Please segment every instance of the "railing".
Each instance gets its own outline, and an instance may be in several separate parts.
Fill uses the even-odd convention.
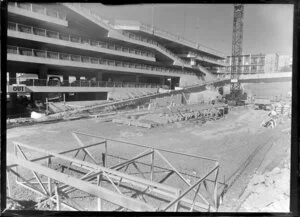
[[[58,87],[110,87],[131,88],[160,88],[163,86],[162,84],[150,83],[126,82],[115,82],[105,81],[83,80],[76,80],[72,82],[71,82],[67,80],[63,80],[63,81],[59,80],[35,79],[31,79],[18,78],[14,79],[9,79],[8,85],[16,84],[20,85],[33,86],[37,87],[41,86]]]
[[[149,44],[154,45],[158,47],[176,59],[184,64],[189,65],[190,65],[189,61],[186,61],[180,58],[170,51],[163,46],[156,42],[156,41],[143,37],[135,35],[135,34],[124,31],[122,31],[122,34],[127,37],[131,39],[132,39],[148,43]]]
[[[188,55],[191,55],[196,57],[194,58],[201,59],[203,61],[210,62],[214,62],[212,63],[219,64],[225,66],[226,66],[226,62],[225,64],[224,60],[221,60],[214,58],[206,56],[200,55],[194,52],[189,52]]]
[[[66,15],[64,15],[60,13],[57,11],[51,10],[47,8],[40,5],[28,3],[8,2],[10,3],[7,3],[11,6],[19,8],[30,11],[36,13],[43,14],[43,15],[59,19],[64,20],[66,20]]]
[[[135,49],[128,48],[113,44],[109,44],[104,42],[88,39],[78,36],[57,32],[45,29],[38,28],[31,26],[21,24],[12,22],[8,22],[8,29],[10,30],[22,32],[24,33],[36,35],[45,37],[57,39],[71,42],[76,43],[88,45],[102,48],[112,50],[118,51],[126,53],[132,53],[137,55],[150,57],[154,57],[156,56],[152,53],[146,51],[142,51]]]
[[[8,45],[7,48],[7,53],[14,54],[30,56],[42,58],[46,58],[53,59],[80,62],[95,64],[106,65],[118,67],[127,68],[145,69],[151,71],[157,71],[162,72],[169,73],[184,74],[192,75],[196,74],[188,71],[180,70],[178,70],[169,68],[153,66],[153,65],[138,64],[111,60],[101,59],[93,57],[91,57],[76,55],[64,53],[42,50],[27,48]]]
[[[129,23],[128,21],[124,20],[121,21],[119,21],[121,26],[122,25],[126,24],[129,25],[138,25],[140,29],[147,32],[152,34],[155,33],[160,36],[170,38],[168,39],[178,40],[187,45],[193,48],[198,49],[205,52],[210,53],[214,55],[224,57],[224,54],[223,54],[219,51],[208,47],[204,45],[198,43],[184,38],[178,35],[174,34],[168,32],[153,26],[142,23],[138,21],[137,21],[133,23]]]
[[[113,22],[109,19],[104,19],[97,14],[91,10],[84,7],[79,3],[66,3],[69,5],[73,6],[78,9],[81,10],[86,13],[89,14],[98,20],[101,24],[105,24],[108,28],[114,28]],[[135,40],[137,40],[155,45],[157,46],[182,63],[190,66],[190,64],[189,62],[182,59],[177,56],[170,51],[166,49],[166,48],[154,41],[143,37],[135,37],[133,38],[128,36],[126,33],[124,35],[124,31],[122,31],[123,35]]]

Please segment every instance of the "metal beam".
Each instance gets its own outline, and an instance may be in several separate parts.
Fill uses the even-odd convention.
[[[71,186],[95,196],[103,199],[114,204],[124,207],[130,210],[137,211],[155,211],[155,208],[147,204],[140,201],[135,200],[129,197],[112,192],[102,187],[94,185],[90,183],[83,181],[62,173],[56,171],[32,162],[14,157],[12,161],[23,167],[49,177],[63,183],[67,183]]]

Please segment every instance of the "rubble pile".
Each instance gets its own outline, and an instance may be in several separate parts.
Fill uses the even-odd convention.
[[[241,207],[244,211],[249,212],[289,212],[289,208],[290,188],[289,190],[290,182],[290,166],[286,163],[281,170],[278,166],[271,171],[264,174],[256,174],[253,176],[244,193],[242,196],[243,203]]]
[[[191,107],[185,106],[167,109],[163,111],[142,115],[138,117],[131,116],[126,118],[126,117],[117,118],[112,120],[113,123],[117,123],[135,126],[150,128],[157,126],[181,121],[194,120],[200,120],[204,123],[209,120],[215,120],[220,118],[224,116],[228,112],[228,108],[224,105],[220,105],[216,106],[211,105],[204,107],[200,107],[195,106]]]

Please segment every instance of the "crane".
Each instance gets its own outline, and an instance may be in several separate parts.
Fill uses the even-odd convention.
[[[239,80],[239,77],[241,73],[242,69],[242,57],[241,57],[243,50],[243,27],[244,9],[244,5],[242,4],[234,4],[234,12],[233,25],[232,46],[232,51],[231,78],[231,82],[230,93],[226,98],[231,101],[232,104],[236,104],[236,105],[240,103],[247,98],[247,94],[245,93],[243,94]]]

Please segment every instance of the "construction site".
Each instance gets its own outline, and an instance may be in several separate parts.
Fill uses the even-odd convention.
[[[180,212],[289,212],[290,198],[290,158],[292,103],[292,72],[268,74],[242,74],[244,4],[233,5],[232,57],[234,64],[229,75],[219,75],[213,72],[216,68],[225,67],[224,56],[215,50],[191,42],[185,39],[172,38],[171,34],[139,22],[117,21],[113,23],[81,4],[75,3],[49,4],[9,3],[8,7],[7,84],[7,153],[6,180],[7,210],[97,211]]]

